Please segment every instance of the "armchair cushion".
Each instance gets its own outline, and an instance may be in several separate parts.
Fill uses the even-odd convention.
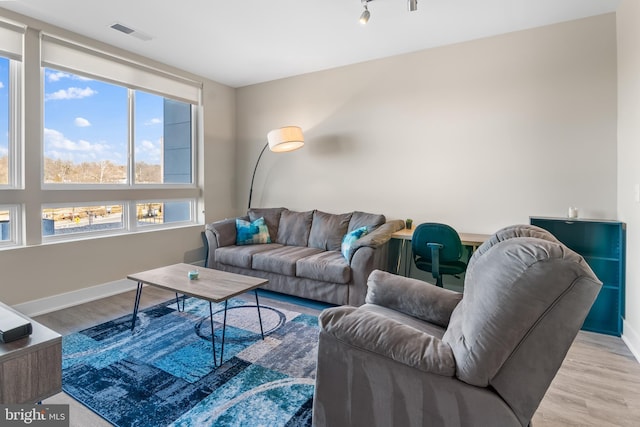
[[[451,314],[462,298],[462,293],[441,288],[419,280],[399,276],[378,270],[374,270],[368,278],[368,290],[365,302],[389,308],[445,328],[449,323]]]
[[[486,388],[505,362],[525,339],[551,311],[570,291],[575,286],[584,286],[586,294],[599,291],[599,283],[586,263],[580,256],[560,243],[531,237],[513,237],[496,244],[483,255],[476,258],[467,271],[465,282],[464,300],[453,310],[448,329],[442,339],[453,348],[457,362],[457,377],[470,384]],[[565,312],[567,318],[573,316],[572,312]],[[558,349],[552,348],[553,354]]]
[[[452,377],[455,373],[455,361],[450,347],[438,338],[395,320],[373,312],[349,306],[343,306],[323,310],[319,318],[322,330],[349,345],[382,355],[395,361],[422,371],[448,377]]]

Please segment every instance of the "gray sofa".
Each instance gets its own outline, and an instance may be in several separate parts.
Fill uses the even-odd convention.
[[[282,208],[249,209],[247,216],[222,220],[205,225],[205,233],[207,250],[206,267],[264,278],[270,281],[264,288],[274,291],[334,304],[358,306],[364,304],[369,274],[376,269],[386,269],[388,261],[388,243],[392,233],[404,227],[402,220],[386,221],[385,216],[355,211],[343,214],[331,214],[317,210],[302,212],[297,212]],[[237,220],[253,222],[264,218],[271,243],[250,244],[238,245]],[[341,245],[344,235],[365,226],[369,232],[358,239],[343,253]]]
[[[335,307],[321,312],[313,422],[316,427],[361,426],[373,427],[412,426],[527,426],[564,359],[602,285],[582,257],[566,247],[545,230],[532,226],[525,225],[505,228],[494,235],[474,252],[466,273],[464,295],[419,281],[379,271],[374,271],[369,279],[366,304],[360,307]]]

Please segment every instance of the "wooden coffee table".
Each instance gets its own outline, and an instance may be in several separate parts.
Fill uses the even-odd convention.
[[[186,295],[205,300],[209,302],[210,321],[212,336],[212,344],[214,365],[218,367],[217,362],[214,338],[212,303],[225,302],[222,339],[221,348],[220,365],[222,365],[224,348],[228,300],[233,297],[254,290],[262,339],[264,339],[264,335],[257,292],[257,288],[267,283],[267,279],[253,277],[206,268],[199,268],[189,264],[181,263],[128,275],[127,278],[138,282],[132,318],[132,331],[134,330],[143,286],[145,284],[169,290],[176,293],[176,302],[180,311],[178,294]],[[199,279],[189,280],[189,271],[198,270]]]

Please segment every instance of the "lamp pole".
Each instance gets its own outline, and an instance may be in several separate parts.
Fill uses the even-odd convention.
[[[258,165],[263,154],[268,146],[267,142],[261,151],[254,168],[251,183],[249,195],[248,205],[248,209],[252,208],[251,207],[252,194],[255,176],[257,169]]]

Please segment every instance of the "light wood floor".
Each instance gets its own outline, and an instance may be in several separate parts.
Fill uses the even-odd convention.
[[[541,427],[591,426],[596,427],[611,426],[640,427],[640,365],[620,338],[580,331],[565,360],[533,419],[533,426]],[[36,317],[36,320],[64,335],[131,313],[135,291],[122,294]],[[45,403],[70,403],[71,427],[99,427],[111,425],[65,394],[61,393],[45,401]],[[145,286],[140,305],[141,309],[170,299],[174,294],[155,288]],[[315,310],[268,299],[262,297],[261,302],[290,307],[294,310],[317,314]]]

